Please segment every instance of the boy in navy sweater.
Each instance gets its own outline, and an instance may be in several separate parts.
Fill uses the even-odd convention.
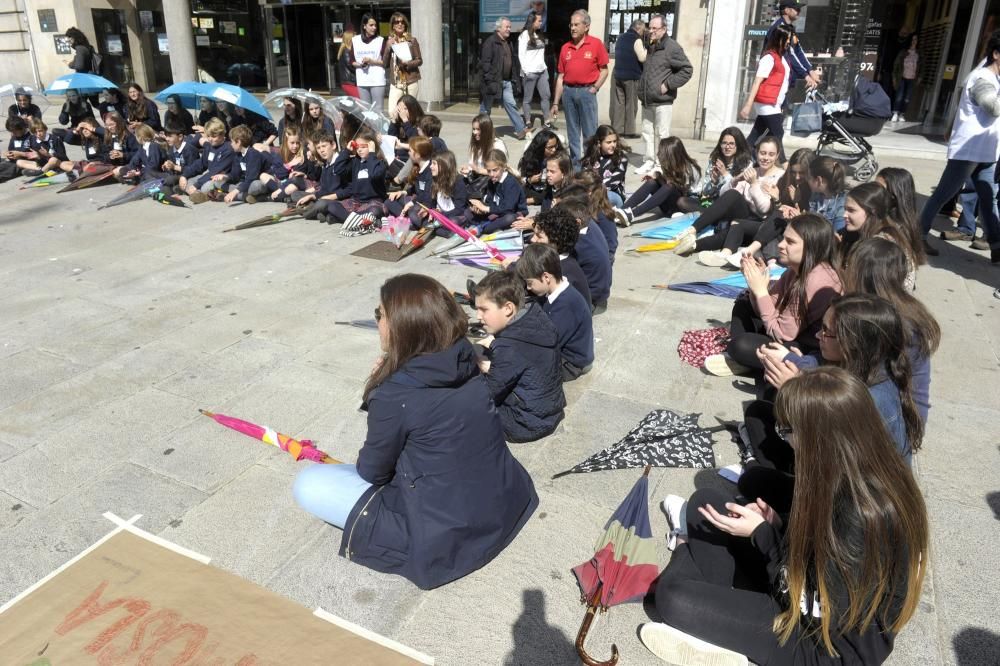
[[[164,128],[164,132],[167,149],[164,162],[161,167],[164,174],[163,178],[165,186],[174,187],[174,194],[181,194],[184,192],[177,186],[182,177],[197,175],[191,171],[199,159],[199,153],[195,142],[186,137],[184,128],[169,121]]]
[[[544,312],[548,314],[557,331],[562,367],[562,381],[571,381],[590,371],[595,356],[592,318],[589,304],[584,299],[562,274],[559,256],[554,248],[546,244],[534,243],[525,248],[516,265],[517,275],[526,282],[527,289],[538,299]]]
[[[248,195],[258,195],[264,192],[264,186],[260,179],[260,175],[265,167],[264,156],[252,146],[253,132],[245,125],[240,125],[230,130],[229,136],[234,155],[233,163],[229,178],[229,190],[223,200],[227,203],[231,203],[236,200],[245,200]]]
[[[492,336],[479,344],[487,345],[485,356],[479,363],[491,395],[499,413],[507,440],[511,442],[530,442],[551,434],[564,416],[565,399],[562,387],[557,333],[550,319],[535,302],[525,302],[523,281],[510,271],[497,271],[489,274],[475,288],[475,302],[478,319]]]
[[[440,134],[442,127],[442,121],[437,116],[430,114],[426,114],[418,122],[418,134],[430,139],[433,149],[433,155],[436,155],[449,149],[444,140],[440,138]]]
[[[72,163],[68,162],[64,144],[61,138],[49,132],[48,127],[41,119],[34,119],[30,125],[31,135],[28,145],[29,149],[27,158],[18,160],[17,166],[22,169],[25,176],[37,176],[51,169],[61,168],[64,172],[72,172]]]
[[[161,149],[155,141],[155,132],[151,127],[145,124],[138,124],[134,133],[140,146],[126,165],[115,169],[115,178],[120,181],[135,182],[157,178],[162,175],[161,169],[164,159]]]
[[[28,132],[28,124],[24,119],[18,116],[11,116],[6,119],[5,128],[11,135],[7,149],[4,153],[4,159],[10,162],[11,166],[6,168],[5,175],[10,178],[20,175],[21,167],[16,163],[20,160],[27,160],[30,152],[30,136]]]
[[[181,177],[180,187],[187,193],[194,204],[200,204],[209,200],[209,194],[224,188],[229,179],[233,164],[234,154],[231,145],[227,142],[225,124],[221,121],[214,118],[205,125],[204,137],[205,141],[201,156],[196,164],[191,168],[192,176]],[[196,178],[195,174],[203,174]]]
[[[569,282],[585,299],[588,309],[592,310],[592,299],[587,278],[576,258],[575,247],[579,237],[579,226],[574,218],[563,209],[558,208],[538,213],[534,219],[532,243],[551,245],[558,253],[562,274]]]
[[[476,199],[470,200],[469,207],[473,211],[474,219],[470,229],[479,236],[510,228],[516,218],[527,216],[528,211],[525,192],[518,179],[508,170],[506,155],[500,150],[491,150],[484,163],[490,180],[487,186],[483,201]]]
[[[345,172],[351,156],[350,151],[345,149],[338,154],[336,150],[337,145],[335,137],[324,132],[314,137],[313,144],[322,164],[318,177],[318,185],[305,190],[304,196],[297,200],[297,206],[303,207],[308,206],[303,216],[307,219],[316,219],[319,213],[326,211],[327,201],[333,201],[337,198],[336,193],[342,188],[344,175],[349,176],[349,172]],[[317,178],[314,172],[309,178]]]
[[[606,309],[612,282],[612,269],[607,241],[595,221],[588,219],[589,203],[587,197],[559,197],[556,208],[562,208],[576,220],[580,228],[579,237],[574,249],[575,254],[580,265],[587,277],[595,315],[603,313]]]

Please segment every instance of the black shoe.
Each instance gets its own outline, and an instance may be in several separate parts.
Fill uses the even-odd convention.
[[[39,169],[25,169],[22,173],[23,176],[30,177],[35,177],[40,175],[44,172]]]
[[[476,297],[476,289],[477,283],[471,279],[468,279],[466,284],[467,286],[467,290],[470,302],[474,305]]]
[[[1000,264],[1000,248],[995,248],[990,250],[991,264]]]
[[[317,219],[320,212],[325,212],[325,204],[322,204],[315,202],[308,205],[303,212],[302,216],[304,219],[311,220]]]
[[[75,181],[78,177],[76,173],[72,171],[68,171],[70,172],[66,172],[67,177],[69,182],[71,183]]]
[[[938,256],[940,253],[938,249],[929,244],[928,240],[925,238],[923,242],[925,253],[929,256]]]

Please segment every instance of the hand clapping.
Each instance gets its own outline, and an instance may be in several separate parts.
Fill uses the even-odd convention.
[[[770,279],[768,267],[763,261],[749,254],[744,254],[741,260],[741,270],[747,282],[750,292],[755,296],[763,296],[767,294]]]

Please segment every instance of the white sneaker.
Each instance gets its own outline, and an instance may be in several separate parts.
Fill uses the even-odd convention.
[[[680,256],[685,256],[691,253],[696,247],[697,240],[694,234],[683,234],[677,237],[678,242],[673,251],[676,254]]]
[[[657,165],[651,160],[646,160],[645,162],[634,170],[634,173],[639,176],[644,176],[650,173]]]
[[[661,659],[671,663],[689,666],[749,666],[747,657],[701,640],[663,623],[645,623],[640,629],[640,639],[647,649]]]
[[[698,253],[698,262],[705,266],[718,267],[726,266],[731,255],[723,254],[722,252],[710,251],[703,251]]]
[[[704,368],[711,374],[719,377],[736,375],[749,374],[751,369],[736,362],[726,354],[714,354],[707,357],[704,363]]]
[[[686,537],[687,533],[686,514],[687,500],[677,495],[669,495],[664,498],[661,504],[663,510],[666,515],[670,529],[667,545],[669,551],[673,551],[676,546],[678,537]]]
[[[613,214],[617,225],[621,227],[629,227],[634,219],[631,209],[613,208]]]
[[[738,252],[734,253],[726,258],[728,264],[733,267],[737,269],[741,269],[742,265],[742,258],[745,253],[746,255],[745,248],[741,248]]]

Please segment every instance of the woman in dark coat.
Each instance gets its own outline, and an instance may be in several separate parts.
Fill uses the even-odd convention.
[[[78,73],[94,73],[93,60],[93,56],[94,50],[84,33],[76,27],[67,28],[66,35],[74,51],[74,59],[65,61],[68,67]]]
[[[371,569],[404,576],[423,589],[434,588],[464,576],[488,563],[512,541],[539,503],[529,475],[511,455],[471,344],[466,340],[467,318],[450,293],[438,282],[427,276],[411,274],[391,278],[381,288],[381,303],[376,312],[384,357],[379,361],[364,391],[368,416],[368,434],[355,465],[313,465],[297,475],[294,487],[295,500],[305,509],[344,530],[340,554]]]

